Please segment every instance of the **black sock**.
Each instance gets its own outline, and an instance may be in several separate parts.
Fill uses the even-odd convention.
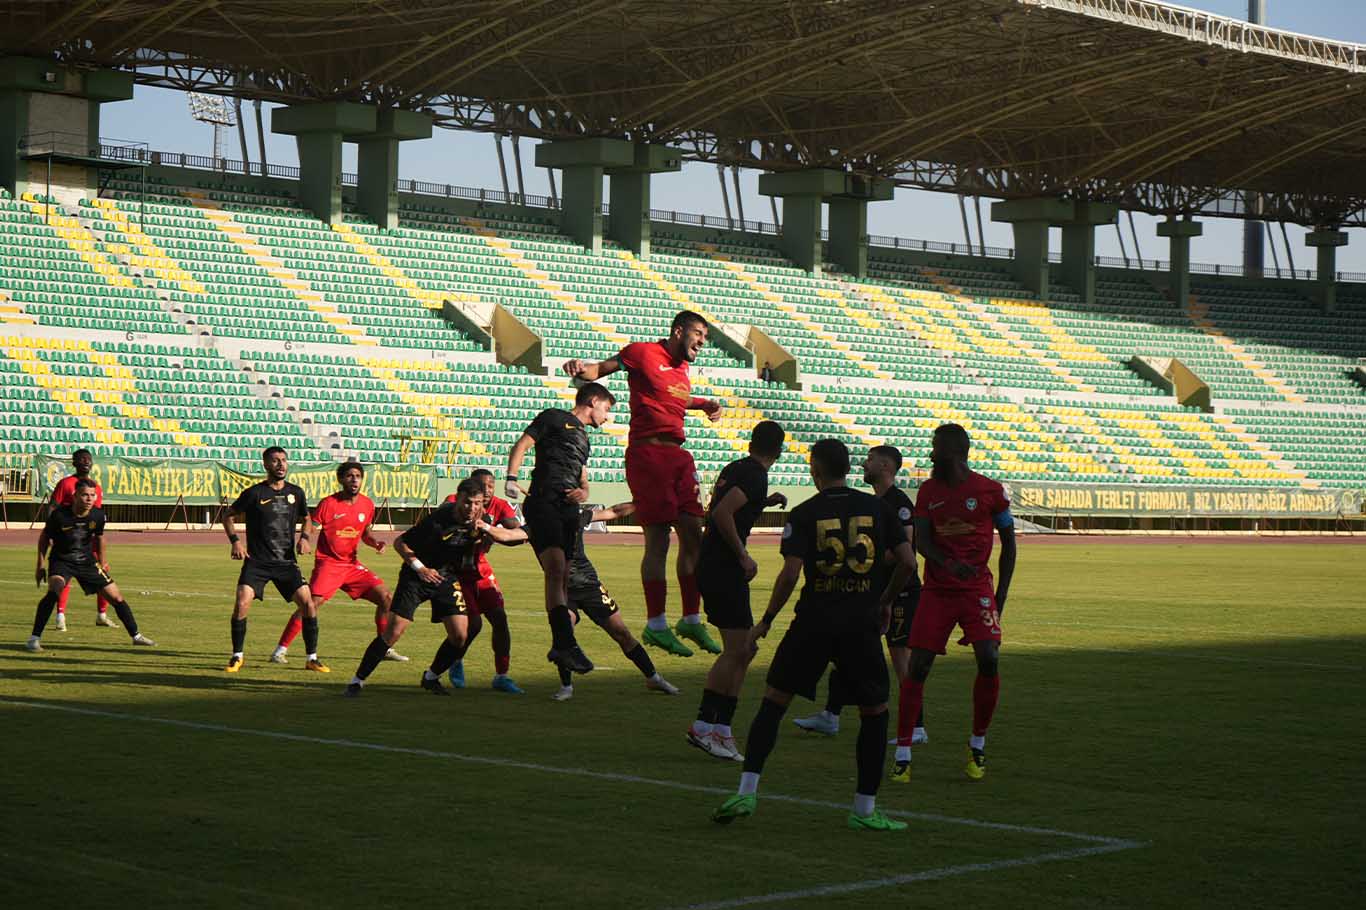
[[[315,615],[314,617],[304,617],[302,620],[302,635],[305,645],[306,654],[312,655],[317,653],[319,633],[319,624],[318,619]]]
[[[743,766],[744,772],[761,773],[766,760],[776,744],[780,723],[786,708],[765,697],[747,735],[745,746],[745,760]]]
[[[367,648],[355,675],[363,681],[367,679],[384,658],[389,646],[383,637],[377,636]]]
[[[625,653],[625,656],[635,664],[640,671],[647,679],[653,677],[657,672],[654,664],[642,644],[637,643],[634,649]]]
[[[240,619],[234,618],[231,621],[231,628],[232,650],[234,654],[243,652],[245,639],[247,631],[247,620],[245,617]]]
[[[721,696],[722,699],[716,722],[724,726],[730,726],[738,707],[738,696]]]
[[[136,637],[138,633],[138,626],[131,608],[125,600],[116,600],[111,602],[121,623],[124,627],[130,637]]]
[[[844,703],[841,681],[837,670],[832,668],[828,681],[828,695],[825,710],[831,714],[837,716],[841,713]]]
[[[566,687],[572,686],[572,673],[563,667],[559,667],[559,675],[561,686]]]
[[[459,646],[455,645],[448,639],[443,639],[437,650],[429,669],[435,675],[439,677],[450,669],[456,661],[460,659],[465,649],[463,644]]]
[[[552,634],[553,647],[557,650],[562,651],[573,647],[576,643],[573,628],[573,621],[567,606],[562,605],[552,608],[548,613],[548,618]]]
[[[884,711],[874,715],[862,715],[856,746],[857,778],[857,794],[872,796],[877,794],[884,766],[889,725],[888,713]]]
[[[717,724],[722,701],[725,697],[712,690],[704,688],[699,706],[697,717],[698,721],[709,724]]]
[[[923,728],[925,724],[924,718],[925,714],[924,715],[923,701],[922,706],[919,712],[914,726],[918,727]]]
[[[58,601],[58,594],[49,591],[40,601],[37,607],[32,632],[32,636],[41,636],[46,625]]]

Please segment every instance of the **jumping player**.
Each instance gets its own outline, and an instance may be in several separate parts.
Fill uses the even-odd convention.
[[[92,480],[83,477],[74,481],[72,505],[59,505],[52,510],[38,541],[35,577],[39,587],[47,580],[48,592],[38,603],[31,635],[26,644],[27,651],[42,652],[41,636],[62,592],[75,580],[86,595],[100,592],[112,605],[135,646],[154,647],[155,642],[140,633],[135,617],[106,568],[103,535],[106,516],[95,504],[99,496],[98,485]]]
[[[977,781],[985,776],[985,737],[999,698],[998,658],[1001,633],[1000,619],[1014,571],[1017,552],[1009,499],[1003,485],[968,469],[970,441],[967,431],[957,424],[943,424],[933,434],[931,476],[921,484],[915,504],[915,536],[917,548],[926,561],[925,583],[909,636],[911,654],[909,676],[901,683],[896,754],[892,780],[909,783],[913,723],[920,712],[925,684],[937,654],[943,654],[955,623],[963,629],[962,643],[972,645],[978,670],[973,687],[973,716],[966,776]],[[999,573],[994,592],[989,564],[994,529],[1001,537]]]
[[[730,728],[743,681],[754,654],[749,641],[749,631],[753,626],[749,586],[758,568],[745,546],[753,524],[766,507],[786,505],[786,497],[779,493],[768,495],[768,472],[781,454],[785,434],[779,423],[764,420],[753,427],[748,457],[732,462],[721,470],[713,490],[698,564],[701,593],[708,620],[722,632],[723,649],[708,674],[697,717],[686,733],[687,741],[712,756],[730,761],[743,761]]]
[[[576,554],[576,543],[580,538],[580,510],[588,495],[587,463],[590,450],[587,427],[599,427],[608,422],[615,398],[604,386],[590,382],[578,389],[573,410],[547,409],[539,413],[510,450],[505,491],[509,499],[515,499],[523,493],[517,478],[525,455],[534,446],[535,460],[529,493],[523,508],[527,534],[545,575],[545,603],[552,634],[552,648],[546,657],[564,670],[588,674],[594,667],[575,640],[573,619],[569,609],[568,566]]]
[[[634,513],[634,505],[628,502],[601,509],[581,508],[579,529],[575,544],[575,554],[568,566],[568,589],[570,610],[576,626],[584,616],[593,621],[612,638],[645,678],[646,689],[669,695],[678,695],[680,690],[661,676],[644,648],[629,632],[616,603],[599,578],[584,549],[583,533],[591,523],[626,517]],[[565,668],[559,668],[561,687],[552,697],[555,701],[566,701],[573,697],[572,675]]]
[[[331,672],[317,655],[318,631],[317,610],[311,592],[298,567],[295,542],[296,527],[309,519],[306,498],[303,489],[287,481],[288,459],[285,449],[270,446],[261,457],[268,478],[242,491],[223,518],[223,525],[231,546],[231,559],[244,561],[237,583],[235,605],[231,620],[232,652],[224,672],[238,673],[243,665],[248,613],[253,599],[263,600],[265,585],[272,581],[282,598],[297,605],[302,617],[302,629],[307,655],[306,669],[316,672]],[[247,540],[245,546],[237,533],[236,519],[245,519]],[[301,532],[297,549],[302,555],[310,552],[305,530]]]
[[[864,464],[863,479],[896,513],[913,542],[913,504],[908,496],[894,483],[902,465],[902,454],[895,446],[882,445],[871,448]],[[909,663],[908,641],[910,626],[919,600],[921,585],[917,572],[913,572],[892,606],[892,616],[886,638],[893,669],[899,682],[907,678]],[[793,719],[799,728],[832,736],[837,734],[844,698],[837,671],[832,673],[829,679],[827,705],[822,711],[807,717]],[[924,727],[923,708],[916,720],[912,742],[916,744],[928,743],[928,738]],[[888,553],[888,565],[894,562]]]
[[[93,508],[102,509],[102,487],[90,477],[93,464],[93,457],[89,450],[82,448],[73,452],[72,456],[73,474],[67,476],[57,483],[52,496],[51,507],[66,506],[71,507],[74,503],[76,482],[85,479],[95,484],[96,496]],[[65,615],[71,589],[69,585],[62,589],[58,599],[55,631],[65,632],[67,627]],[[116,627],[116,623],[107,616],[108,603],[102,594],[97,594],[97,612],[96,626],[109,627]],[[109,570],[108,565],[101,565],[106,574]]]
[[[680,311],[673,319],[668,337],[660,341],[630,343],[615,357],[598,363],[570,360],[563,367],[571,378],[592,382],[624,368],[628,373],[631,418],[626,459],[626,476],[644,533],[645,550],[640,567],[648,618],[643,641],[684,658],[694,653],[678,637],[689,638],[711,654],[722,652],[700,620],[700,595],[695,574],[701,539],[703,510],[700,500],[699,478],[692,455],[685,449],[684,417],[686,410],[701,410],[711,421],[719,418],[723,409],[718,402],[692,396],[689,369],[709,336],[706,318],[692,311]],[[676,569],[684,615],[672,632],[666,620],[666,568],[671,528],[678,533],[679,547]]]
[[[391,594],[381,578],[358,561],[358,544],[363,543],[381,554],[387,544],[370,533],[376,516],[374,502],[360,492],[364,477],[364,467],[359,462],[349,461],[337,466],[336,476],[341,489],[321,500],[313,511],[310,524],[300,537],[301,544],[312,545],[311,529],[317,532],[315,559],[308,585],[316,605],[320,608],[340,589],[353,600],[364,599],[376,605],[375,620],[377,632],[382,635],[391,603]],[[288,621],[270,662],[287,664],[287,649],[303,628],[303,611],[297,609]],[[391,649],[385,656],[385,660],[408,661],[406,657]]]
[[[849,466],[848,449],[839,440],[823,439],[811,447],[811,474],[818,493],[791,511],[780,546],[784,561],[765,614],[749,633],[751,646],[766,635],[804,572],[806,581],[792,622],[778,646],[768,672],[766,694],[750,730],[738,793],[725,801],[712,815],[721,824],[755,813],[760,773],[777,740],[781,718],[795,693],[814,699],[817,682],[833,661],[852,700],[859,704],[862,721],[856,745],[857,786],[848,827],[865,830],[900,830],[907,825],[889,819],[874,807],[886,755],[888,676],[880,639],[890,620],[891,605],[912,570],[915,559],[901,524],[884,501],[844,485]],[[874,583],[879,559],[890,549],[898,561],[880,598]]]
[[[493,570],[487,559],[487,545],[479,552],[477,568],[473,571],[462,573],[460,577],[465,602],[473,612],[488,621],[496,671],[490,685],[494,690],[512,694],[523,694],[523,690],[509,677],[511,639],[503,595]],[[485,517],[488,523],[510,530],[521,528],[514,508],[510,503],[494,495],[495,485],[493,473],[486,469],[477,469],[469,477],[483,484],[485,491]],[[465,688],[464,660],[458,660],[451,668],[448,675],[453,688]],[[454,501],[457,494],[452,494],[446,501]],[[491,538],[485,537],[486,542],[491,544]]]

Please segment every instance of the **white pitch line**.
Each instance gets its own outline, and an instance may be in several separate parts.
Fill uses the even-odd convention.
[[[0,697],[0,705],[58,712],[116,720],[141,722],[194,730],[264,738],[293,742],[450,760],[474,764],[580,777],[617,783],[639,784],[689,792],[728,796],[735,792],[730,789],[625,774],[420,748],[229,726],[221,724],[184,720]],[[1030,834],[1068,839],[1111,849],[1127,849],[1142,845],[1135,841],[1048,828],[899,810],[884,810],[888,815],[915,820],[1024,834]],[[763,800],[846,811],[849,804],[766,792]]]

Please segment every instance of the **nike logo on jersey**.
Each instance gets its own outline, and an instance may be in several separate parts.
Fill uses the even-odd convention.
[[[338,514],[334,514],[333,516],[333,520],[335,520],[340,519],[345,517],[345,513],[342,513]]]
[[[928,506],[929,511],[942,506],[944,505],[944,501],[937,502],[931,503]]]
[[[269,498],[261,499],[258,502],[262,505],[268,504],[274,501],[274,497]]]
[[[674,368],[666,364],[659,364],[657,368],[660,372],[664,372],[672,370]]]

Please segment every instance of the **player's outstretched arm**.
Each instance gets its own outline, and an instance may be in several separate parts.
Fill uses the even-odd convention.
[[[608,521],[628,517],[636,512],[634,502],[623,502],[601,509],[595,510],[590,519],[595,522]]]
[[[687,410],[701,410],[712,422],[718,419],[724,414],[724,407],[718,402],[714,400],[697,397],[691,397],[687,406]]]
[[[479,519],[476,523],[476,529],[487,535],[495,542],[501,545],[512,546],[525,542],[528,538],[526,531],[522,527],[510,528],[506,527],[501,524],[489,524]]]
[[[573,359],[564,363],[563,370],[571,378],[587,382],[595,381],[620,370],[622,366],[619,358],[615,357],[598,362],[587,361],[580,359]]]
[[[750,630],[749,643],[752,649],[757,646],[757,640],[767,636],[773,622],[781,611],[795,589],[803,568],[803,558],[798,555],[786,555],[782,569],[775,580],[768,607],[758,623]]]
[[[1001,544],[997,575],[997,585],[995,596],[998,614],[1003,613],[1004,607],[1009,590],[1016,562],[1017,550],[1015,530],[1013,524],[998,528]]]

